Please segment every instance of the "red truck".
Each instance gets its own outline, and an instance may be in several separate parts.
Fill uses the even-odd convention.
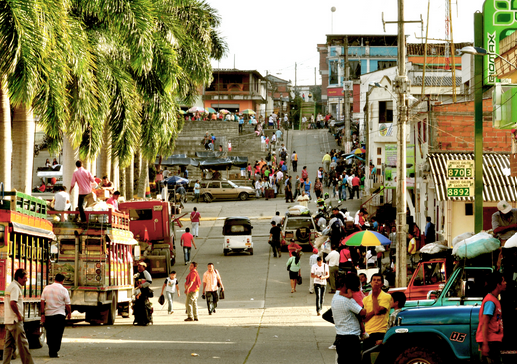
[[[407,287],[389,289],[389,293],[400,291],[404,292],[408,301],[413,301],[430,299],[432,294],[442,290],[452,270],[452,259],[444,257],[427,259],[420,261],[413,274],[411,277]]]
[[[140,256],[144,256],[149,261],[150,265],[149,270],[154,275],[162,274],[168,275],[172,267],[175,263],[175,251],[174,224],[175,220],[171,212],[171,207],[169,203],[161,200],[135,200],[120,203],[119,208],[121,211],[129,214],[130,220],[129,227],[135,238],[139,243],[140,252],[135,252],[136,260]]]

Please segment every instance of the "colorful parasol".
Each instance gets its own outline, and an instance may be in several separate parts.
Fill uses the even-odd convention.
[[[193,107],[191,107],[188,111],[189,113],[202,112],[202,113],[205,112],[205,109],[201,107],[195,106]]]
[[[223,110],[218,111],[223,114],[227,114],[231,112],[225,109],[221,109]]]
[[[247,109],[241,112],[243,114],[255,115],[257,113],[251,109]]]
[[[355,149],[352,153],[357,155],[358,154],[364,154],[366,152],[365,149],[361,148],[356,148],[358,149]]]
[[[344,244],[348,246],[373,246],[388,245],[392,242],[386,237],[378,232],[366,230],[367,231],[362,231],[354,233],[349,236],[344,240]]]
[[[210,107],[209,107],[205,109],[207,110],[206,111],[209,113],[216,113],[216,110]]]

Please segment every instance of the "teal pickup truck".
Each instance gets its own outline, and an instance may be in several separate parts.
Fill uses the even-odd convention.
[[[400,364],[430,364],[468,362],[474,363],[479,361],[478,346],[475,339],[476,331],[478,326],[480,305],[485,294],[484,286],[486,275],[492,271],[488,263],[476,266],[457,266],[446,285],[435,300],[423,300],[417,302],[417,306],[405,309],[398,314],[395,326],[389,329],[385,336],[383,344],[373,349],[369,358],[377,364],[391,363]],[[517,363],[517,252],[508,252],[512,258],[507,260],[509,264],[504,266],[504,275],[507,282],[507,290],[501,294],[504,327],[503,356],[504,363]]]

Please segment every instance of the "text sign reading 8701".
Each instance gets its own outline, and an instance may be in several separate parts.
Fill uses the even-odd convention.
[[[474,174],[474,160],[447,160],[447,178],[473,178]]]

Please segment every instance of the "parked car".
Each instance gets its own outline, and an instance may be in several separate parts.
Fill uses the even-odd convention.
[[[249,218],[247,217],[227,217],[225,220],[222,231],[223,237],[223,252],[225,256],[232,252],[247,252],[253,255],[253,250],[252,231],[253,227]]]
[[[206,202],[212,202],[213,200],[236,199],[244,201],[255,196],[255,189],[250,187],[245,187],[237,185],[231,181],[227,180],[201,180],[200,183],[200,197]]]
[[[300,212],[292,209],[286,213],[282,226],[282,231],[284,235],[286,242],[289,243],[290,239],[294,239],[296,243],[303,247],[308,246],[312,247],[317,229],[316,225],[308,209],[306,212]]]

